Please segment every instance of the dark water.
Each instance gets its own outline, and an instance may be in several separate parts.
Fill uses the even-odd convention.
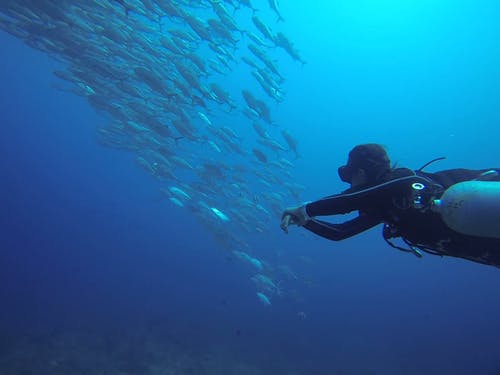
[[[280,233],[277,217],[269,232],[252,239],[265,259],[290,266],[302,279],[267,307],[257,301],[250,270],[236,261],[189,212],[170,205],[159,194],[155,180],[136,165],[130,153],[101,147],[96,141],[95,127],[106,121],[81,98],[54,89],[52,71],[61,64],[4,33],[0,35],[0,121],[0,234],[0,374],[482,374],[500,374],[500,273],[497,269],[464,261],[427,256],[421,260],[386,247],[377,229],[338,244],[318,239],[294,228],[288,237]],[[302,157],[296,164],[296,181],[308,187],[302,199],[314,199],[344,189],[335,173],[354,144],[362,142],[380,142],[387,146],[394,162],[416,168],[436,156],[448,156],[430,170],[458,167],[480,168],[500,164],[498,153],[499,120],[498,99],[500,55],[500,6],[493,2],[398,2],[340,1],[305,5],[283,3],[284,27],[306,58],[307,65],[282,63],[287,77],[285,102],[272,107],[274,115],[298,136]]]

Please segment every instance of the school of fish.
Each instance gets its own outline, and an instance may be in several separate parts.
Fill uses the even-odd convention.
[[[247,265],[257,292],[257,299],[269,306],[273,298],[283,295],[282,285],[297,278],[287,265],[274,265],[266,259],[266,251],[257,251],[251,239],[277,227],[276,223],[286,202],[299,200],[304,187],[296,183],[293,175],[295,159],[299,157],[298,141],[287,128],[275,119],[271,110],[286,98],[284,73],[278,65],[275,55],[305,64],[304,60],[292,42],[281,32],[272,31],[284,20],[277,0],[259,1],[258,8],[249,0],[2,0],[0,4],[0,29],[22,40],[28,45],[49,55],[59,63],[60,69],[55,70],[55,88],[81,96],[103,117],[103,123],[96,128],[98,142],[104,146],[131,151],[138,165],[158,182],[161,195],[172,205],[169,210],[186,209],[213,234],[215,241],[236,259]],[[263,22],[266,17],[274,22]]]

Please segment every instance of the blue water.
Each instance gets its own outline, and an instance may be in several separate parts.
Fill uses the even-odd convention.
[[[279,217],[269,223],[270,231],[253,237],[257,252],[276,264],[289,264],[302,280],[289,287],[284,297],[274,299],[270,307],[258,302],[249,268],[235,260],[189,212],[169,204],[159,194],[156,181],[136,165],[132,153],[106,148],[96,142],[96,127],[107,120],[93,110],[83,98],[53,89],[53,71],[62,65],[4,32],[0,34],[0,83],[0,197],[0,374],[163,374],[150,366],[179,361],[182,374],[500,374],[500,270],[462,260],[426,256],[422,259],[389,248],[381,238],[380,227],[340,243],[319,239],[296,227],[286,236],[279,230]],[[496,2],[434,1],[355,1],[317,1],[312,5],[290,2],[281,4],[285,21],[280,27],[298,47],[307,62],[304,67],[279,54],[280,67],[285,77],[286,101],[271,105],[273,116],[299,139],[301,158],[296,161],[295,179],[306,187],[302,200],[312,200],[344,189],[335,172],[346,160],[348,151],[357,143],[376,142],[386,145],[393,161],[413,169],[438,156],[448,157],[428,169],[498,167],[500,60],[500,5]]]

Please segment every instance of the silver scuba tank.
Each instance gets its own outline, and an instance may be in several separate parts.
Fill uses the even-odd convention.
[[[432,207],[433,211],[440,213],[442,218],[446,225],[457,232],[467,235],[485,237],[500,238],[500,181],[477,181],[475,180],[458,183],[451,186],[444,192],[440,199],[434,199]]]

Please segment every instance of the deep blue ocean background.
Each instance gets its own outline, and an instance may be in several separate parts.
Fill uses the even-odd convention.
[[[500,270],[459,259],[445,259],[428,255],[421,259],[389,248],[382,239],[380,227],[339,243],[317,238],[296,227],[287,236],[280,231],[278,216],[269,232],[256,240],[262,251],[276,254],[310,280],[295,292],[301,297],[276,299],[270,307],[258,302],[248,269],[234,260],[190,214],[160,198],[156,181],[136,165],[131,154],[98,145],[95,128],[105,120],[83,98],[53,89],[53,71],[62,64],[5,33],[0,33],[0,200],[0,374],[46,374],[47,363],[65,363],[67,374],[103,374],[109,360],[122,363],[122,374],[143,374],[148,363],[154,363],[150,348],[172,353],[172,360],[193,362],[184,373],[205,374],[259,373],[263,374],[500,374]],[[298,137],[301,156],[295,171],[297,182],[307,187],[302,200],[313,200],[346,189],[335,173],[356,143],[383,143],[397,164],[415,168],[438,156],[448,158],[427,168],[431,171],[450,168],[485,168],[499,165],[500,3],[493,1],[346,1],[282,2],[283,30],[293,40],[308,63],[303,66],[281,56],[280,65],[286,77],[286,101],[271,105],[274,116]]]

